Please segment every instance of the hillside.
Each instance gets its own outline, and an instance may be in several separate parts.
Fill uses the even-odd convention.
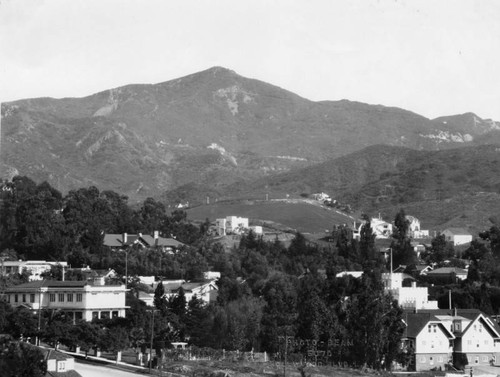
[[[350,224],[354,221],[354,217],[319,204],[318,201],[298,199],[267,200],[254,201],[250,200],[226,203],[218,203],[210,205],[203,205],[187,210],[189,219],[203,221],[208,218],[212,222],[218,218],[223,218],[227,216],[237,216],[249,218],[251,224],[262,225],[283,230],[298,231],[302,233],[323,233],[327,230],[331,231],[333,224]]]
[[[376,143],[425,150],[435,150],[486,142],[489,134],[498,129],[498,123],[468,115],[432,120],[402,109],[352,102],[347,100],[314,102],[267,83],[243,77],[225,68],[214,67],[185,77],[153,85],[136,84],[103,91],[83,98],[39,98],[3,103],[1,110],[2,120],[0,158],[0,177],[9,178],[16,174],[27,175],[39,182],[45,180],[64,193],[75,188],[95,185],[101,189],[111,189],[129,196],[133,202],[177,189],[180,196],[188,188],[217,193],[228,184],[241,184],[279,173],[310,166],[355,152]],[[475,125],[466,134],[470,121]]]
[[[500,147],[493,145],[477,147],[470,147],[438,151],[418,151],[401,147],[373,146],[346,156],[306,168],[260,180],[244,185],[234,185],[227,187],[226,192],[238,196],[265,194],[272,196],[310,194],[317,192],[325,192],[341,202],[351,204],[354,208],[362,210],[370,214],[380,213],[391,220],[401,207],[424,221],[423,225],[434,228],[460,225],[477,229],[489,226],[489,217],[500,213],[500,203],[497,199],[500,195]]]

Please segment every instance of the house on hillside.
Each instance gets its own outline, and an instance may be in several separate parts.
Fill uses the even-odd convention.
[[[75,366],[75,358],[65,353],[50,349],[39,348],[45,356],[47,363],[47,371],[46,376],[55,377],[75,377],[82,376],[74,370]]]
[[[216,231],[218,235],[237,234],[241,234],[249,229],[249,220],[250,219],[236,216],[227,216],[226,218],[222,218],[216,219]]]
[[[420,220],[415,217],[410,215],[406,215],[405,218],[408,222],[409,227],[408,228],[409,233],[410,237],[415,238],[424,238],[429,237],[429,230],[422,230],[421,227]]]
[[[382,273],[382,280],[385,292],[390,293],[402,308],[421,310],[419,309],[438,309],[437,301],[429,300],[428,297],[429,295],[427,287],[417,287],[413,277],[404,273]],[[410,286],[406,286],[405,281],[409,281]]]
[[[429,281],[436,284],[443,284],[456,283],[463,280],[467,279],[468,270],[455,267],[443,267],[427,272],[426,274]]]
[[[63,269],[68,267],[68,263],[64,261],[56,261],[34,260],[29,260],[25,261],[20,260],[16,261],[2,261],[0,265],[0,271],[1,275],[20,274],[25,270],[30,274],[29,279],[30,281],[42,279],[42,273],[50,271],[53,266],[61,266]]]
[[[442,233],[445,237],[446,241],[451,242],[452,242],[454,246],[466,244],[470,243],[472,240],[472,234],[464,228],[447,228],[449,229],[445,229]]]
[[[446,366],[451,363],[453,350],[453,342],[455,336],[448,327],[434,315],[430,313],[407,313],[403,316],[406,326],[402,339],[403,349],[410,358],[409,370],[422,371],[434,369],[438,369],[445,370]]]
[[[370,221],[371,228],[377,239],[387,239],[391,237],[393,230],[392,224],[384,221],[380,218],[372,218]],[[365,222],[363,220],[359,225],[355,223],[353,229],[353,238],[360,239],[361,229]]]
[[[197,282],[187,282],[184,280],[164,280],[159,284],[163,284],[164,292],[165,292],[164,297],[168,299],[176,297],[178,295],[181,288],[183,289],[186,301],[187,304],[192,298],[194,296],[208,304],[215,301],[218,295],[218,288],[214,279]],[[150,299],[144,295],[145,302]]]
[[[135,245],[141,248],[156,248],[166,252],[174,252],[186,245],[172,238],[168,238],[160,237],[158,231],[155,231],[153,235],[143,235],[142,233],[136,234],[129,234],[125,233],[121,234],[105,234],[103,244],[108,247],[114,250],[126,249]]]

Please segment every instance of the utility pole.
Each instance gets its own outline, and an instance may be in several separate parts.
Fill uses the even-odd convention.
[[[153,342],[154,324],[154,315],[155,309],[152,309],[152,318],[150,343],[150,351],[149,370],[149,374],[151,374],[152,363],[153,359],[152,357],[153,351],[152,353],[153,347]]]

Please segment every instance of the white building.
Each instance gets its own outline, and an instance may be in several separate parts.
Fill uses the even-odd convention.
[[[384,221],[380,218],[372,218],[370,221],[370,225],[372,229],[373,234],[375,234],[376,238],[381,239],[386,239],[391,237],[393,230],[392,224]],[[353,238],[360,239],[361,229],[365,222],[363,220],[360,225],[356,227],[356,223],[354,224],[353,233]]]
[[[45,280],[35,281],[11,287],[6,289],[6,300],[14,307],[23,306],[36,311],[40,309],[45,310],[60,310],[64,312],[75,320],[82,320],[90,321],[97,318],[106,318],[125,317],[125,312],[128,307],[125,304],[126,289],[124,285],[105,285],[103,278],[97,279],[93,282],[85,281],[59,281]]]
[[[416,287],[416,283],[412,282],[410,287],[403,287],[403,280],[409,275],[402,273],[383,273],[382,276],[385,291],[391,294],[401,307],[405,308],[422,309],[438,309],[438,305],[437,301],[428,301],[428,287]]]
[[[1,274],[3,275],[16,274],[14,273],[21,274],[25,270],[30,273],[29,279],[30,281],[42,279],[41,274],[50,271],[52,266],[61,266],[66,269],[68,266],[67,262],[56,262],[41,260],[32,260],[24,261],[20,260],[18,261],[2,261],[1,266]]]
[[[217,234],[219,235],[236,234],[240,234],[249,229],[249,219],[241,217],[233,216],[228,216],[225,218],[216,219],[216,224]]]
[[[441,233],[445,236],[446,241],[451,242],[453,242],[454,247],[455,246],[470,243],[472,240],[472,236],[466,229],[462,228],[449,228],[445,230]]]
[[[429,237],[429,230],[422,230],[421,227],[419,219],[413,216],[407,215],[405,217],[409,224],[409,235],[413,238],[424,238]]]

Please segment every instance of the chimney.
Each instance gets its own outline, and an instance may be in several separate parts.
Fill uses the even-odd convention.
[[[123,233],[122,238],[122,243],[125,244],[127,243],[127,237],[128,237],[127,233]]]
[[[65,269],[63,264],[62,267],[62,281],[65,281]]]
[[[158,246],[159,233],[160,232],[156,230],[155,232],[154,230],[154,240],[155,246]]]

